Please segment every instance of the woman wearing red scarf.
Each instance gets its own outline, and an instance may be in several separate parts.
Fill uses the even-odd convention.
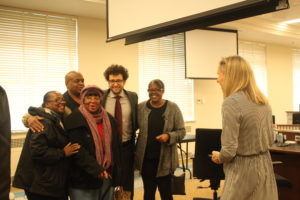
[[[65,119],[65,126],[72,143],[77,143],[81,145],[79,152],[74,156],[70,172],[69,185],[69,192],[71,200],[91,200],[112,199],[113,190],[111,186],[119,186],[120,158],[120,153],[119,149],[120,145],[118,138],[116,121],[101,105],[101,97],[103,96],[103,92],[98,86],[88,86],[81,90],[81,104],[78,109],[74,110],[71,115]]]

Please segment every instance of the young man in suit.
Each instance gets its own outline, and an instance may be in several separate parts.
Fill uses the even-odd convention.
[[[134,154],[135,138],[137,127],[137,115],[138,97],[135,92],[128,91],[124,89],[125,84],[128,77],[128,70],[121,65],[110,65],[103,74],[108,82],[109,89],[105,91],[102,101],[103,106],[105,107],[106,111],[113,115],[118,121],[117,111],[116,106],[117,101],[120,101],[121,119],[118,123],[119,129],[120,139],[122,143],[121,152],[122,173],[121,174],[121,185],[125,191],[131,191],[131,198],[133,198],[134,184]]]

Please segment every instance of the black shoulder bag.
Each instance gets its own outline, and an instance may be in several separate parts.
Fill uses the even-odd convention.
[[[179,175],[175,175],[174,172],[171,175],[171,191],[173,195],[186,195],[185,188],[185,167],[184,163],[182,150],[181,143],[180,141],[179,143],[180,152],[181,156],[182,166],[183,173]]]

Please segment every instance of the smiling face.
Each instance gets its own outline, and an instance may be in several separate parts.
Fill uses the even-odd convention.
[[[151,83],[148,88],[148,94],[151,102],[156,103],[156,104],[162,101],[162,97],[163,97],[164,90],[157,85],[158,84],[152,83]]]
[[[85,85],[84,84],[84,80],[83,76],[79,73],[75,72],[68,74],[68,79],[66,83],[67,88],[69,92],[75,96],[79,97],[80,95],[81,90],[83,89]]]
[[[54,92],[50,94],[49,98],[45,104],[45,107],[50,109],[58,113],[63,114],[65,110],[65,105],[66,103],[62,95],[58,92]]]
[[[108,81],[110,90],[116,95],[120,94],[122,91],[126,82],[123,78],[123,75],[121,74],[113,75],[115,74],[110,74],[109,77]]]
[[[88,112],[93,113],[95,113],[99,111],[100,107],[101,99],[100,101],[100,96],[97,94],[89,94],[84,97],[84,101],[83,102],[84,106]]]

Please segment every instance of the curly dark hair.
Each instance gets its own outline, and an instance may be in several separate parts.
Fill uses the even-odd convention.
[[[121,74],[123,76],[123,80],[126,81],[128,78],[129,77],[128,70],[124,67],[121,65],[113,64],[111,65],[105,70],[104,75],[107,81],[109,81],[109,75],[116,75]]]

